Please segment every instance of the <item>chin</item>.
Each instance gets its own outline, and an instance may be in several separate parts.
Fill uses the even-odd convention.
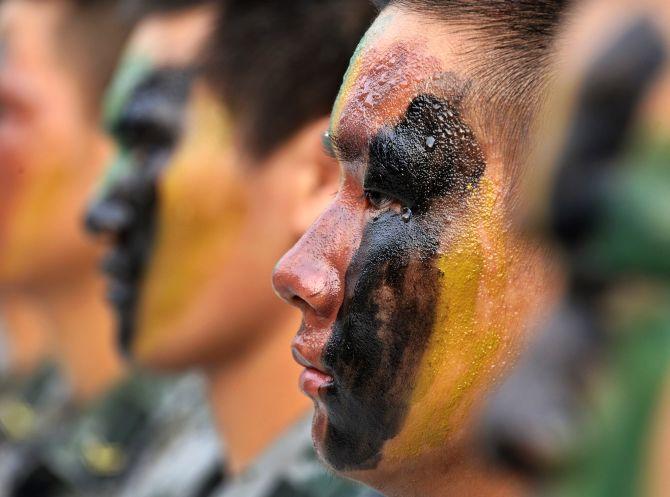
[[[312,426],[312,439],[320,459],[327,464],[327,460],[323,456],[323,448],[327,426],[328,421],[326,411],[315,402]]]
[[[130,354],[133,362],[141,367],[154,371],[165,372],[178,372],[186,367],[182,363],[179,357],[171,353],[165,343],[158,344],[150,346],[146,345],[138,336],[130,346]]]

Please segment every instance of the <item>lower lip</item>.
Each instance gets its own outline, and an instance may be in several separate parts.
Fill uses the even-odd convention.
[[[301,374],[300,379],[300,388],[305,394],[314,399],[318,397],[320,389],[329,385],[333,382],[333,378],[330,376],[313,368],[305,368]]]

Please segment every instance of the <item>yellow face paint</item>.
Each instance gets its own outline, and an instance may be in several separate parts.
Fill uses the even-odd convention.
[[[111,151],[107,140],[83,114],[77,112],[78,104],[83,105],[82,99],[74,94],[79,90],[73,85],[65,86],[64,81],[54,81],[53,88],[46,93],[54,93],[49,102],[34,109],[32,114],[21,119],[13,118],[8,111],[0,138],[0,178],[8,192],[0,208],[0,285],[30,284],[54,275],[59,271],[91,261],[93,256],[92,246],[81,232],[81,219],[87,198],[93,186],[97,172],[101,170]],[[71,109],[65,117],[55,118],[65,108]]]
[[[196,86],[190,102],[186,134],[171,163],[164,169],[158,185],[158,211],[157,228],[151,260],[143,283],[137,319],[137,332],[135,350],[140,357],[156,351],[175,329],[182,329],[199,297],[212,284],[216,276],[214,269],[225,262],[231,242],[236,235],[245,210],[245,203],[238,190],[239,180],[230,164],[232,151],[230,130],[225,111],[211,93],[203,87]]]
[[[495,375],[501,345],[514,312],[507,308],[505,294],[508,277],[507,267],[510,254],[509,239],[499,207],[496,203],[496,189],[492,181],[485,178],[479,184],[476,192],[468,201],[468,214],[462,222],[462,229],[446,251],[438,260],[437,265],[442,274],[441,287],[432,334],[418,371],[417,383],[410,402],[410,409],[401,433],[387,444],[388,457],[400,459],[439,447],[448,439],[448,433],[463,428],[463,420],[468,416],[475,393],[480,387],[489,383],[491,375]]]

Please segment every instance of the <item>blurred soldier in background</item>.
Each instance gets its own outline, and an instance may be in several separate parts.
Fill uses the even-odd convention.
[[[500,460],[540,482],[539,494],[564,497],[670,496],[668,469],[670,459],[670,311],[670,131],[670,5],[664,1],[594,0],[578,5],[563,36],[559,69],[546,115],[543,143],[534,161],[535,173],[526,188],[535,199],[534,210],[523,214],[527,229],[549,238],[562,249],[569,268],[569,290],[561,306],[513,374],[494,397],[485,420],[486,441]]]
[[[182,134],[184,110],[197,64],[197,57],[214,20],[216,4],[210,1],[147,0],[140,3],[154,13],[145,18],[134,31],[105,100],[104,122],[108,132],[116,139],[117,152],[110,166],[111,174],[129,168],[139,175],[156,175],[170,157]],[[137,468],[118,490],[117,494],[132,497],[169,496],[182,497],[207,495],[223,481],[222,447],[214,429],[201,385],[194,385],[194,379],[189,376],[165,399],[160,418],[160,434],[147,441]],[[125,259],[123,254],[115,254],[104,261],[106,269],[139,277],[148,249],[153,229],[150,225],[140,237],[124,240],[131,245],[131,258]],[[134,288],[120,282],[110,285],[108,298],[126,315],[135,312]],[[130,181],[123,187],[142,195],[135,196],[134,213],[140,216],[149,215],[154,197],[152,185]],[[113,203],[103,214],[108,221],[122,215],[124,206],[118,211]],[[124,325],[119,342],[126,351],[129,337]],[[101,192],[120,178],[109,176]]]
[[[109,142],[96,126],[99,115],[97,103],[113,64],[113,53],[119,49],[127,31],[125,26],[115,24],[109,2],[93,7],[67,0],[48,2],[25,0],[8,0],[3,3],[0,18],[3,54],[0,64],[0,95],[2,99],[2,119],[0,123],[0,141],[2,204],[0,208],[0,293],[24,293],[43,309],[56,335],[52,341],[77,402],[84,402],[96,396],[121,376],[123,367],[115,350],[109,312],[99,303],[100,281],[95,271],[96,251],[80,232],[80,209],[111,149]],[[94,47],[80,41],[94,30],[101,40]],[[91,21],[110,17],[104,28],[92,28]]]
[[[0,66],[0,94],[2,109],[0,124],[0,187],[3,199],[0,209],[0,293],[7,298],[25,297],[43,309],[53,335],[53,355],[70,390],[69,403],[58,416],[60,423],[28,445],[15,472],[12,496],[45,496],[96,491],[115,485],[132,470],[149,435],[153,413],[160,405],[165,383],[145,376],[127,375],[116,346],[112,317],[101,298],[102,287],[97,268],[97,251],[80,231],[84,204],[112,151],[112,144],[99,127],[101,97],[135,19],[124,15],[120,8],[133,10],[131,3],[111,2],[8,0],[1,5],[0,20],[3,51]],[[28,419],[28,410],[22,409],[22,420]]]
[[[111,124],[123,153],[108,174],[101,194],[89,210],[88,225],[92,231],[107,235],[115,244],[105,265],[111,281],[111,298],[118,311],[121,340],[136,361],[160,370],[176,370],[196,366],[204,370],[209,380],[210,401],[222,439],[226,441],[229,469],[235,478],[220,490],[222,496],[351,496],[357,491],[353,485],[330,477],[318,464],[311,447],[307,402],[294,387],[296,371],[287,348],[300,317],[275,299],[268,276],[277,257],[298,238],[336,190],[336,167],[322,149],[322,135],[327,125],[329,109],[350,55],[372,16],[372,7],[361,0],[301,1],[288,2],[225,1],[189,95],[184,134],[176,151],[166,163],[184,90],[183,77],[168,66],[131,92]],[[165,110],[145,111],[150,94]]]
[[[109,1],[90,6],[89,2],[61,1],[48,2],[7,0],[0,7],[0,34],[2,46],[0,65],[0,189],[2,200],[0,207],[0,294],[11,318],[13,301],[19,298],[43,311],[52,333],[53,354],[70,390],[67,397],[80,406],[101,394],[123,374],[123,366],[113,346],[112,328],[108,310],[99,303],[100,281],[95,271],[96,252],[80,233],[80,210],[98,173],[111,149],[108,141],[96,126],[99,115],[97,103],[129,27],[118,16],[110,15],[115,9]],[[13,334],[22,334],[28,331],[22,323],[12,320]],[[43,371],[37,371],[37,390],[44,390]],[[32,403],[37,403],[41,397],[30,384]],[[42,409],[32,409],[36,424],[43,416]],[[21,418],[31,417],[24,401]],[[50,412],[54,406],[50,400],[42,408]],[[98,37],[99,43],[92,43],[92,30]],[[102,19],[106,20],[103,26],[92,27]]]

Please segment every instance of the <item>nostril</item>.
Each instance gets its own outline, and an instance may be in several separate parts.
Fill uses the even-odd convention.
[[[88,232],[95,234],[112,233],[117,234],[127,229],[132,222],[133,216],[131,209],[117,202],[101,202],[93,206],[88,212],[85,219],[85,226]]]
[[[289,299],[289,303],[294,306],[300,309],[301,311],[306,312],[311,308],[307,301],[296,295],[295,295]]]

